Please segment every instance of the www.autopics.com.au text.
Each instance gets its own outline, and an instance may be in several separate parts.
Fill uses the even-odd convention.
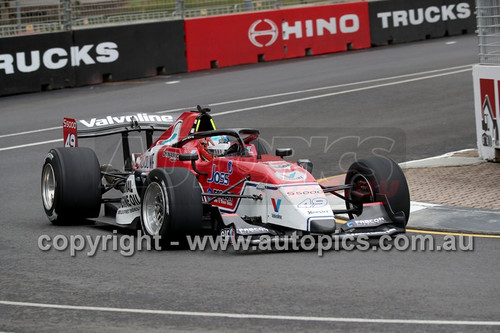
[[[258,240],[248,237],[206,236],[186,236],[185,242],[172,241],[169,245],[173,247],[182,246],[191,251],[225,251],[229,250],[240,251],[316,251],[319,256],[323,256],[325,252],[332,251],[425,251],[429,252],[438,251],[474,251],[474,237],[465,235],[401,234],[394,236],[386,235],[376,239],[371,239],[367,236],[361,235],[356,237],[348,235],[300,235],[294,233],[290,235],[279,237],[273,237],[266,235],[259,236]],[[161,237],[144,235],[140,229],[136,235],[120,235],[116,229],[112,234],[91,236],[87,235],[58,235],[54,236],[42,235],[38,238],[38,246],[40,250],[46,252],[53,249],[60,252],[69,251],[70,256],[74,257],[79,253],[83,253],[89,257],[95,256],[98,251],[112,251],[117,252],[126,257],[133,256],[136,252],[156,250],[161,250]]]

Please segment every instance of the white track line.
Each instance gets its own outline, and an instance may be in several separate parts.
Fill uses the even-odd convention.
[[[21,132],[8,134],[0,135],[0,138],[16,136],[21,135],[36,133],[41,132],[54,130],[58,129],[62,129],[62,126],[59,126],[55,127],[41,129],[33,130]]]
[[[408,319],[385,319],[363,318],[322,317],[308,316],[274,315],[236,313],[203,312],[181,311],[144,309],[102,307],[65,305],[38,303],[5,301],[0,301],[0,304],[12,306],[33,307],[42,308],[89,311],[145,314],[180,316],[202,317],[244,319],[259,319],[270,320],[293,321],[328,322],[361,323],[374,324],[408,324],[431,325],[455,325],[478,326],[500,326],[500,321],[476,321],[454,320],[430,320]]]
[[[324,90],[340,88],[352,86],[383,81],[391,80],[415,76],[441,72],[451,70],[455,70],[459,69],[470,70],[472,69],[472,64],[470,65],[466,65],[446,68],[444,69],[433,70],[416,73],[413,73],[383,78],[361,81],[350,83],[308,89],[282,93],[260,96],[230,101],[211,103],[210,106],[219,106],[223,105],[240,103],[245,102],[286,96],[305,93],[311,92],[315,92]],[[182,108],[160,111],[155,112],[157,113],[167,113],[176,112],[184,110],[194,109],[194,107],[188,107]]]
[[[277,106],[302,102],[317,99],[351,93],[391,86],[409,83],[429,79],[466,72],[471,70],[470,66],[462,68],[466,66],[461,66],[459,70],[419,77],[415,78],[392,82],[374,85],[324,94],[288,100],[279,102],[253,106],[244,108],[220,112],[212,114],[212,116],[217,116],[238,113],[242,112],[262,109]],[[40,142],[10,147],[0,148],[0,151],[22,148],[37,145],[54,142],[55,141],[43,141],[45,142]],[[184,110],[186,109],[175,109],[171,110],[160,111],[156,113],[164,113]],[[27,132],[15,133],[4,135],[2,136],[11,136],[25,134],[33,131],[29,131]],[[53,128],[34,130],[35,131],[46,131],[62,127],[53,127]],[[430,71],[433,72],[438,72],[443,70]],[[228,102],[220,102],[223,103],[230,103]],[[298,93],[297,91],[292,93]],[[408,76],[413,74],[409,74]]]
[[[1,148],[0,147],[0,151],[4,151],[22,148],[26,148],[27,147],[41,145],[50,143],[61,142],[64,140],[62,139],[54,139],[56,140],[52,140],[37,142],[20,145],[7,147]]]
[[[407,168],[411,167],[412,164],[417,164],[423,162],[432,161],[438,159],[446,158],[451,157],[456,154],[459,153],[467,152],[475,150],[475,148],[470,148],[466,149],[463,149],[458,151],[450,152],[440,155],[411,161],[399,163],[402,168]]]
[[[212,116],[216,116],[237,113],[247,111],[254,110],[283,105],[296,103],[311,100],[351,93],[391,86],[408,83],[439,77],[444,76],[466,72],[471,70],[469,69],[464,69],[455,71],[439,74],[404,80],[381,84],[358,88],[336,92],[318,95],[295,99],[279,102],[262,105],[227,111],[212,114]]]
[[[223,105],[240,103],[245,102],[263,99],[267,99],[311,92],[315,92],[323,90],[333,89],[347,87],[351,86],[384,81],[398,79],[402,78],[415,76],[441,72],[451,70],[455,70],[459,69],[470,70],[472,69],[472,64],[470,65],[466,65],[446,68],[444,69],[433,70],[416,73],[413,73],[383,78],[361,81],[350,83],[336,85],[316,88],[295,91],[275,94],[254,97],[230,101],[219,102],[215,103],[211,103],[210,106],[219,106]],[[191,109],[194,109],[194,107],[188,107],[184,108],[174,109],[171,110],[157,111],[157,113],[167,113],[174,112]]]
[[[446,68],[442,69],[432,70],[389,77],[369,80],[361,81],[350,83],[322,87],[302,90],[268,95],[247,98],[235,100],[212,103],[209,106],[218,106],[245,102],[291,95],[325,90],[346,87],[363,84],[378,82],[415,76],[460,69],[471,70],[472,64],[468,65],[464,65]],[[0,138],[22,135],[52,130],[61,129],[62,125],[57,127],[53,127],[9,134],[0,135]],[[193,107],[186,107],[182,108],[158,111],[154,113],[169,113],[183,111],[195,108]]]

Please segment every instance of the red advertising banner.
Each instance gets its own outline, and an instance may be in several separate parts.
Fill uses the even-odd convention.
[[[344,51],[348,49],[358,49],[370,47],[370,38],[368,4],[364,2],[352,3],[258,12],[206,18],[186,19],[185,24],[186,42],[188,71],[192,71],[272,60]]]

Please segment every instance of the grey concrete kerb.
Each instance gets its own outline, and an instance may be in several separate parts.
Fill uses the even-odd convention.
[[[401,163],[400,164],[401,168],[405,169],[414,168],[424,168],[443,167],[458,166],[471,165],[475,165],[483,163],[486,163],[486,161],[482,160],[478,157],[468,156],[463,155],[474,155],[475,149],[466,149],[458,151],[447,153],[439,156],[423,159]]]

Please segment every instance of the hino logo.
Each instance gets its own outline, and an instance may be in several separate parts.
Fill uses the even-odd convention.
[[[95,51],[91,52],[94,48],[93,44],[78,46],[72,46],[69,51],[62,48],[51,48],[45,51],[35,50],[28,52],[18,52],[14,54],[0,54],[0,70],[4,70],[6,75],[13,74],[17,71],[23,73],[27,73],[34,72],[40,69],[42,65],[47,69],[54,70],[61,69],[69,64],[73,67],[78,67],[81,65],[91,65],[96,63],[110,63],[114,62],[119,58],[118,45],[113,42],[104,42],[99,44],[95,45]],[[91,54],[95,54],[94,58]]]
[[[327,19],[320,19],[300,21],[296,21],[291,24],[286,21],[282,21],[282,27],[283,40],[289,40],[292,35],[297,39],[319,36],[323,36],[327,34],[333,35],[339,33],[353,33],[358,31],[360,27],[360,22],[359,17],[355,14],[346,14],[339,18],[335,17],[331,17]],[[249,39],[252,44],[258,47],[266,47],[271,45],[277,40],[279,33],[277,24],[269,19],[253,21],[248,32]],[[262,36],[267,36],[268,40],[264,42]]]
[[[305,36],[308,37],[321,36],[325,35],[325,31],[332,35],[337,34],[339,29],[341,33],[353,33],[358,31],[360,27],[359,17],[355,14],[348,14],[341,16],[337,23],[337,17],[331,17],[327,20],[323,19],[307,20],[305,22],[299,21],[295,21],[293,25],[289,25],[289,22],[284,21],[282,26],[283,32],[283,40],[289,40],[291,35],[295,35],[297,39],[303,38],[303,32],[305,29]]]
[[[253,23],[250,27],[248,32],[248,36],[250,40],[254,45],[258,47],[269,46],[273,44],[276,40],[278,36],[279,32],[277,25],[273,21],[268,19],[258,20]],[[269,41],[265,44],[260,43],[256,38],[261,36],[269,36]],[[266,30],[256,30],[257,26],[263,27],[266,23],[269,28]],[[264,22],[264,24],[260,23]]]
[[[88,128],[111,125],[114,124],[123,124],[132,122],[133,119],[142,122],[150,122],[171,123],[173,120],[172,116],[168,115],[149,115],[145,113],[139,113],[135,115],[119,116],[107,116],[106,118],[96,119],[98,118],[93,118],[88,121],[86,120],[79,120],[79,122]]]
[[[389,12],[383,12],[377,13],[377,17],[382,20],[382,28],[385,29],[391,27],[391,22],[393,27],[415,25],[413,26],[419,25],[425,22],[430,23],[435,23],[441,21],[450,21],[460,19],[465,19],[471,17],[471,10],[468,3],[462,2],[463,3],[439,6],[430,6],[426,8],[421,8],[406,10],[401,10]]]

